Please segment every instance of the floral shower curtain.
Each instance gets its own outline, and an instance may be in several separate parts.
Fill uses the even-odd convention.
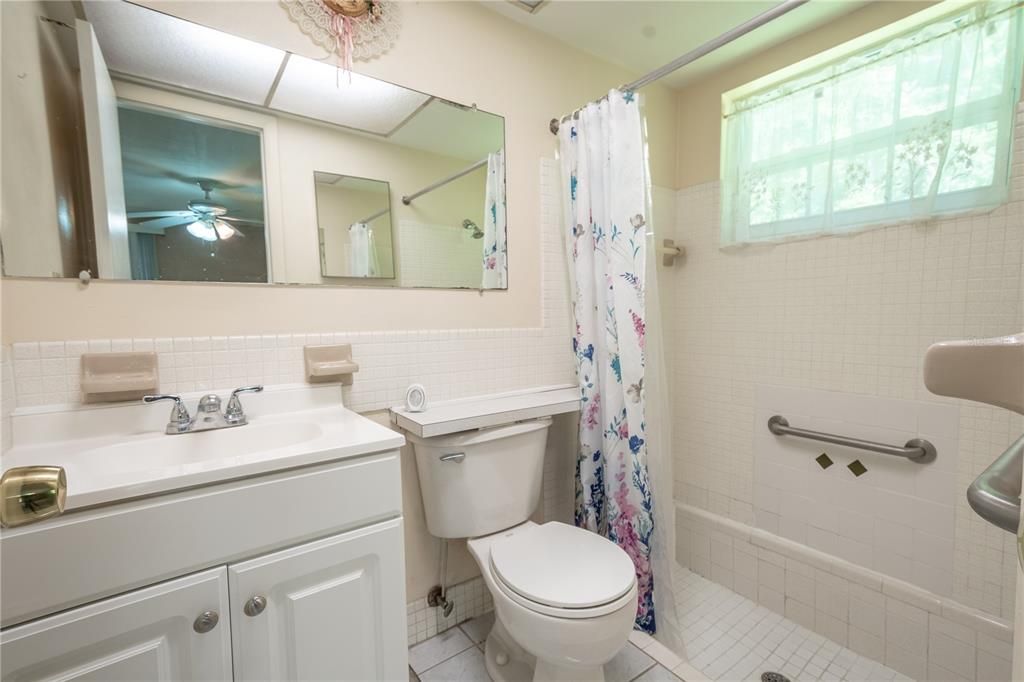
[[[483,246],[483,270],[482,289],[503,289],[507,287],[506,209],[504,151],[502,148],[497,152],[488,155],[487,174],[485,193],[485,212]]]
[[[655,526],[654,502],[648,477],[644,386],[646,331],[645,296],[646,272],[647,174],[641,113],[634,93],[612,90],[607,99],[582,109],[578,118],[562,126],[559,135],[566,214],[563,226],[572,284],[575,330],[573,341],[581,399],[576,479],[575,524],[610,538],[628,553],[636,568],[638,584],[637,628],[652,633],[656,630],[652,549]]]

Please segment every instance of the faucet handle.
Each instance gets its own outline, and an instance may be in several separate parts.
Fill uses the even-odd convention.
[[[166,430],[168,434],[182,433],[187,431],[191,424],[191,418],[187,409],[180,396],[174,395],[158,394],[160,395],[148,395],[143,397],[143,402],[148,404],[156,402],[169,400],[174,401],[174,403]]]
[[[250,386],[237,388],[232,392],[224,412],[224,418],[230,424],[237,425],[246,423],[247,420],[238,395],[241,393],[256,392],[262,392],[265,388],[261,385]]]

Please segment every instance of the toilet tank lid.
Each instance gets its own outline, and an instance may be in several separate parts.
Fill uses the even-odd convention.
[[[490,550],[491,563],[498,577],[505,585],[527,599],[544,605],[562,608],[589,608],[615,601],[630,591],[635,583],[635,571],[632,561],[625,551],[609,540],[592,532],[557,522],[549,522],[495,541]]]

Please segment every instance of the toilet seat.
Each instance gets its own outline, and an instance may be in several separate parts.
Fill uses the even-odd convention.
[[[509,598],[532,611],[560,618],[593,618],[622,608],[623,604],[635,598],[636,579],[634,566],[628,555],[612,542],[591,532],[558,522],[540,524],[495,540],[491,546],[489,563],[497,585]]]

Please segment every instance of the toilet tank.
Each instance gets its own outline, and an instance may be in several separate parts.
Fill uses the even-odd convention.
[[[413,444],[428,529],[433,536],[444,538],[463,538],[487,535],[526,521],[536,508],[540,497],[547,435],[552,419],[544,418],[485,429],[427,438],[407,434],[407,439]]]

